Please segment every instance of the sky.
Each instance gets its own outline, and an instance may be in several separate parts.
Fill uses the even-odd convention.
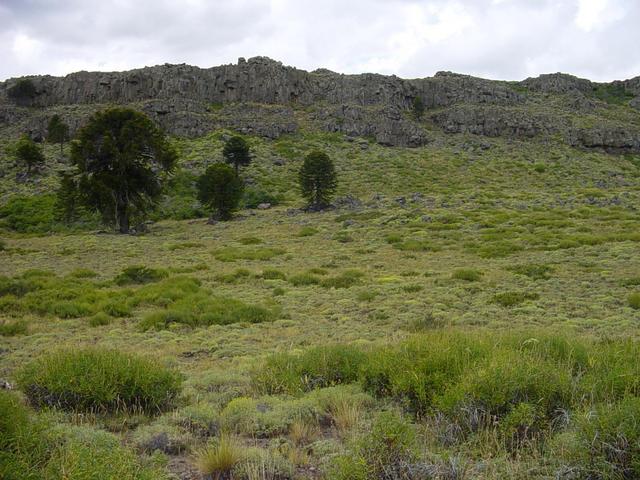
[[[167,63],[185,63],[205,67],[238,62],[237,58],[264,55],[289,65],[308,70],[326,68],[343,73],[373,72],[411,78],[432,76],[438,71],[450,71],[494,79],[515,80],[560,71],[597,81],[629,78],[640,75],[640,0],[207,0],[0,0],[0,80],[30,74],[64,75],[79,70],[115,71]]]

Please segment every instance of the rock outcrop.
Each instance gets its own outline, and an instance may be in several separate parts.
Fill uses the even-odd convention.
[[[492,81],[448,72],[438,72],[433,78],[409,79],[375,74],[345,75],[322,69],[309,72],[286,66],[265,57],[256,57],[233,64],[203,69],[187,65],[163,65],[122,72],[78,72],[63,77],[41,76],[30,77],[37,91],[30,108],[18,106],[8,98],[7,91],[15,82],[14,78],[0,84],[0,126],[15,125],[37,137],[44,133],[48,109],[56,108],[73,130],[82,124],[91,112],[112,104],[131,104],[145,111],[170,133],[181,136],[196,137],[221,127],[271,138],[297,131],[300,113],[319,129],[348,135],[373,137],[382,145],[418,147],[429,141],[430,135],[426,125],[432,123],[448,133],[467,133],[490,136],[525,137],[561,133],[572,145],[615,150],[639,151],[640,128],[621,123],[613,127],[586,129],[575,127],[566,113],[597,115],[600,102],[592,93],[600,84],[561,73],[544,75],[519,82]],[[636,95],[628,104],[640,109],[640,76],[626,81],[609,84],[621,89],[627,95]],[[411,114],[412,102],[419,96],[426,108],[425,121],[417,121]],[[533,107],[550,96],[562,98],[547,113]]]

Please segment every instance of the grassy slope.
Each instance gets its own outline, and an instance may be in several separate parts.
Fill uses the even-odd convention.
[[[95,270],[99,280],[110,280],[129,264],[168,268],[175,276],[186,269],[217,295],[240,298],[248,303],[282,307],[281,318],[272,323],[232,325],[190,329],[177,325],[167,330],[141,332],[137,324],[150,308],[135,309],[131,318],[116,319],[108,326],[91,327],[85,318],[65,319],[27,314],[29,335],[0,338],[3,350],[0,377],[12,379],[13,371],[26,360],[57,345],[99,345],[155,355],[178,365],[187,376],[187,403],[220,401],[208,386],[218,384],[247,391],[247,369],[266,353],[336,342],[374,342],[401,339],[418,330],[450,326],[467,330],[535,328],[543,327],[600,336],[637,336],[640,312],[628,306],[627,296],[639,288],[622,284],[639,273],[640,169],[628,158],[578,150],[544,141],[525,142],[434,134],[434,142],[420,149],[392,149],[361,141],[349,142],[339,135],[304,132],[274,141],[251,139],[257,159],[245,174],[268,190],[286,196],[286,205],[266,211],[242,212],[236,221],[210,226],[202,220],[164,221],[154,225],[150,234],[138,238],[90,233],[29,237],[6,234],[8,250],[0,253],[0,275],[13,276],[35,267],[64,275],[80,267]],[[339,195],[358,196],[366,205],[360,209],[307,214],[287,210],[301,204],[295,192],[295,174],[305,152],[313,148],[326,149],[335,161],[340,177]],[[360,283],[350,288],[331,289],[319,285],[295,286],[283,279],[265,280],[249,275],[230,284],[219,277],[242,268],[256,274],[273,267],[289,276],[322,267],[330,277],[352,268],[364,272]],[[220,156],[220,131],[202,139],[177,141],[184,166],[197,171]],[[219,261],[215,254],[224,246],[241,251],[266,247],[278,247],[286,252],[267,260]],[[56,180],[47,174],[39,183],[17,186],[5,176],[1,194],[44,190]],[[495,295],[506,292],[530,292],[538,297],[509,308],[495,302]],[[513,266],[548,265],[548,279],[537,279],[513,272]],[[514,459],[505,466],[491,464],[486,475],[498,478],[510,469],[525,469],[527,460]],[[482,271],[480,281],[471,282],[451,278],[458,268]],[[318,233],[300,238],[296,235],[304,226],[313,226]],[[245,236],[261,239],[260,245],[242,245]],[[0,320],[14,321],[11,312],[0,315]],[[284,159],[284,166],[274,166],[274,159]],[[277,287],[284,289],[284,295],[273,295]],[[57,154],[53,146],[48,156]]]

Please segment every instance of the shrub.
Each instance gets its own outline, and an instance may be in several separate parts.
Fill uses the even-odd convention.
[[[293,285],[297,287],[302,286],[315,285],[320,283],[321,279],[315,275],[308,273],[303,273],[295,275],[289,277],[288,281]]]
[[[209,475],[213,478],[219,479],[228,478],[232,471],[244,458],[244,453],[245,449],[237,438],[227,435],[223,435],[216,441],[212,442],[196,453],[196,464],[199,470],[205,475]]]
[[[412,425],[408,423],[397,413],[387,411],[379,414],[375,420],[370,434],[362,437],[354,446],[351,453],[337,458],[328,478],[336,480],[362,480],[374,478],[405,478],[403,469],[417,458],[416,448],[417,448],[415,431]]]
[[[551,266],[544,264],[523,264],[521,265],[514,265],[508,269],[512,271],[517,274],[526,276],[535,280],[544,280],[549,278],[549,274],[554,271]]]
[[[325,278],[320,281],[320,285],[325,288],[348,288],[361,282],[361,278],[365,275],[361,271],[355,270],[348,270],[343,272],[337,276]]]
[[[16,159],[27,167],[27,174],[30,174],[33,169],[44,164],[45,160],[42,150],[33,140],[30,136],[23,134],[14,147]]]
[[[83,411],[112,412],[122,410],[131,411],[139,410],[152,413],[170,406],[179,394],[181,386],[181,376],[176,372],[158,365],[158,362],[134,355],[111,350],[92,348],[84,349],[62,350],[41,356],[22,369],[18,376],[18,384],[33,405],[40,407],[47,406],[72,411]]]
[[[335,385],[355,382],[358,378],[359,370],[366,359],[366,355],[358,348],[346,345],[335,345],[312,348],[299,355],[284,353],[273,355],[267,358],[262,367],[254,372],[252,379],[254,386],[261,392],[272,394],[287,393],[292,394]]]
[[[523,249],[523,247],[519,245],[512,242],[506,241],[500,241],[491,243],[479,248],[477,252],[480,257],[489,259],[492,258],[502,258],[510,255]]]
[[[399,250],[404,251],[418,252],[433,251],[438,250],[431,242],[427,240],[415,239],[408,239],[401,242],[397,242],[393,243],[394,247]]]
[[[273,206],[280,204],[280,197],[272,194],[258,187],[251,186],[244,189],[241,203],[244,208],[255,209],[261,204],[267,203]]]
[[[9,229],[22,233],[43,233],[51,231],[55,228],[55,203],[56,199],[55,195],[45,194],[47,195],[21,196],[14,196],[9,199],[5,205],[0,207],[0,224]]]
[[[215,276],[215,280],[225,283],[229,283],[231,284],[239,282],[239,281],[248,279],[251,275],[250,271],[246,269],[236,269],[234,272],[225,274],[219,274]]]
[[[9,336],[24,335],[28,333],[28,323],[24,320],[16,320],[14,321],[8,321],[0,322],[0,336]]]
[[[164,270],[151,268],[144,266],[131,266],[124,269],[115,279],[115,283],[120,286],[134,284],[143,284],[157,282],[164,278],[169,274]]]
[[[504,307],[512,307],[520,304],[527,300],[535,300],[539,298],[539,295],[536,293],[524,292],[520,292],[508,291],[510,292],[505,292],[494,295],[493,299],[492,301]]]
[[[113,320],[111,316],[103,312],[99,312],[89,318],[89,325],[93,327],[109,325]]]
[[[588,473],[590,478],[614,479],[633,478],[640,478],[640,430],[637,425],[640,420],[640,398],[629,397],[614,405],[600,405],[592,414],[584,416],[579,423],[579,439],[580,453],[584,458],[583,465],[587,466]]]
[[[481,280],[483,273],[477,270],[471,269],[460,269],[453,272],[452,277],[454,279],[461,280],[469,282],[475,282]]]
[[[401,287],[404,292],[409,293],[416,293],[423,290],[424,286],[417,284],[410,284],[408,285],[404,285]]]
[[[175,323],[182,324],[193,327],[215,325],[223,325],[235,323],[257,323],[270,321],[276,318],[277,313],[261,306],[248,304],[231,298],[213,297],[203,291],[196,294],[188,295],[177,300],[166,310],[156,311],[144,317],[139,326],[144,330],[153,329],[164,329]]]
[[[37,90],[32,80],[28,78],[20,78],[12,85],[7,90],[7,95],[19,105],[25,106],[30,105],[33,100],[37,95]]]
[[[301,228],[299,232],[297,234],[298,237],[305,237],[312,236],[318,233],[318,231],[315,227],[306,226]]]
[[[264,269],[261,274],[260,276],[264,279],[269,280],[284,280],[287,278],[286,277],[285,273],[279,270],[275,269]]]
[[[640,309],[640,292],[638,293],[633,293],[628,296],[628,303],[631,308],[638,310]]]
[[[254,245],[263,243],[262,239],[255,237],[243,237],[238,240],[238,242],[244,245]]]
[[[250,249],[243,249],[232,247],[227,247],[216,251],[214,255],[217,260],[225,262],[233,262],[239,260],[255,260],[260,261],[269,260],[274,257],[285,253],[284,249],[276,248],[262,247]]]
[[[4,240],[0,238],[0,252],[3,251],[5,251],[7,249],[7,245],[5,241]]]

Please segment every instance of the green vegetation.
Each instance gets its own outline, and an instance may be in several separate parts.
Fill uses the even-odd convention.
[[[63,154],[64,143],[69,139],[69,129],[68,125],[63,122],[59,115],[56,114],[51,117],[48,123],[47,130],[47,141],[51,143],[58,143],[60,146],[60,156],[64,155]]]
[[[139,411],[155,413],[173,404],[180,391],[181,377],[174,371],[161,367],[151,360],[111,350],[91,349],[62,350],[41,356],[23,368],[18,375],[18,382],[31,404],[37,407],[52,407],[70,411],[93,412]]]
[[[20,78],[11,86],[7,90],[7,95],[19,105],[26,106],[30,106],[37,94],[37,90],[32,80],[28,78]]]
[[[72,144],[71,161],[77,170],[76,187],[79,193],[78,198],[87,208],[95,209],[101,213],[105,223],[116,225],[120,233],[129,233],[131,217],[142,217],[161,194],[161,179],[158,172],[165,173],[173,171],[176,161],[176,153],[162,133],[145,114],[129,108],[111,108],[93,115],[86,126],[79,131],[77,142]]]
[[[328,155],[321,151],[313,151],[306,156],[299,172],[299,182],[301,194],[307,200],[309,208],[316,209],[321,209],[329,205],[330,201],[334,194],[337,187],[337,177],[333,163]]]
[[[212,218],[223,220],[228,220],[232,217],[232,213],[237,209],[242,197],[243,189],[243,183],[231,167],[219,163],[209,166],[205,172],[198,180],[198,197],[202,204],[207,206],[212,212]]]
[[[43,165],[45,161],[45,159],[41,149],[28,135],[24,134],[20,138],[16,143],[14,147],[15,156],[17,161],[25,166],[27,175],[31,174],[33,170]]]
[[[251,161],[250,149],[248,144],[244,138],[239,136],[233,136],[225,142],[223,149],[223,155],[225,162],[234,165],[236,178],[239,176],[239,167],[248,165]]]

